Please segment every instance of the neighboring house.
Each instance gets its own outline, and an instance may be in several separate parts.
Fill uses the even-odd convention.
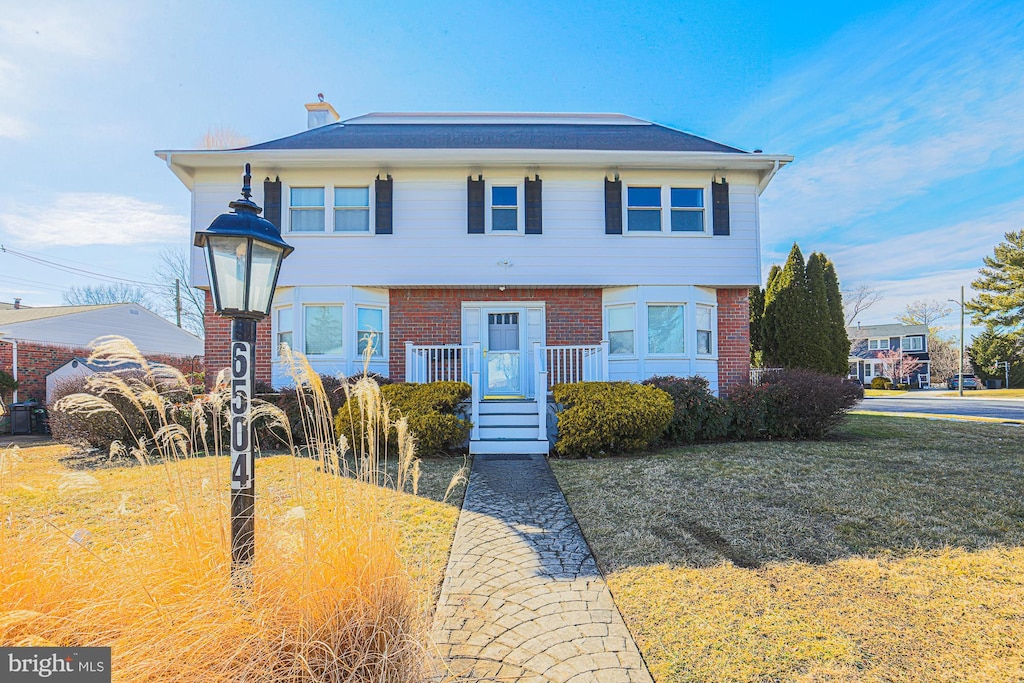
[[[104,305],[0,308],[0,368],[16,377],[20,385],[13,400],[35,399],[41,402],[47,397],[46,377],[52,372],[75,358],[88,356],[90,342],[104,335],[120,335],[130,339],[146,357],[173,364],[186,372],[202,371],[203,341],[138,304],[122,303]]]
[[[463,379],[474,384],[474,410],[480,410],[470,450],[509,449],[478,433],[479,424],[520,424],[521,439],[507,429],[500,438],[540,441],[548,389],[554,383],[604,379],[637,381],[656,375],[705,376],[714,391],[724,393],[749,379],[748,288],[761,282],[758,198],[777,170],[793,158],[747,152],[643,120],[616,114],[371,114],[339,122],[329,104],[307,105],[311,129],[293,136],[237,150],[157,151],[192,193],[192,230],[205,229],[239,194],[242,165],[252,163],[255,198],[296,251],[283,263],[270,319],[258,324],[256,377],[279,386],[291,381],[277,356],[282,343],[305,353],[317,372],[348,375],[362,371],[365,350],[370,349],[369,370],[404,381]],[[207,296],[207,378],[228,364],[229,323],[212,315]],[[209,288],[202,252],[193,248],[193,286]]]
[[[847,333],[851,343],[849,362],[849,377],[869,385],[874,377],[887,376],[882,363],[878,358],[880,354],[890,350],[904,353],[920,361],[920,367],[910,374],[910,384],[925,387],[930,385],[930,362],[928,346],[928,327],[924,325],[887,324],[883,325],[847,327]]]
[[[55,390],[64,382],[81,377],[86,377],[100,373],[117,373],[142,370],[142,366],[135,362],[127,362],[114,364],[91,361],[85,357],[76,357],[64,364],[47,375],[45,380],[46,388],[46,403],[50,405]]]

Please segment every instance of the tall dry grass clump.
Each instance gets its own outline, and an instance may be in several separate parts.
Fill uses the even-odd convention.
[[[240,593],[230,585],[228,465],[224,458],[194,456],[219,453],[227,396],[223,387],[189,405],[189,424],[175,420],[184,411],[166,401],[165,394],[179,380],[172,368],[149,363],[125,340],[105,339],[96,344],[95,358],[129,360],[143,367],[142,377],[96,376],[92,394],[67,396],[56,409],[95,415],[111,411],[113,395],[147,416],[133,443],[116,443],[111,452],[132,454],[140,466],[60,473],[59,450],[29,459],[14,448],[0,455],[0,645],[111,646],[115,681],[416,681],[422,676],[425,627],[398,552],[396,528],[388,516],[388,490],[376,485],[387,479],[399,489],[412,481],[416,467],[412,449],[400,449],[405,474],[389,478],[380,457],[362,451],[346,458],[346,445],[334,437],[326,398],[315,389],[318,378],[301,355],[288,355],[298,372],[296,383],[310,386],[307,434],[316,434],[306,458],[280,457],[257,462],[256,551],[251,590]],[[254,411],[287,432],[287,421],[277,408],[263,404]]]

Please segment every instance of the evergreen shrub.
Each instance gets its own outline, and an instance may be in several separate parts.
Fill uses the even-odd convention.
[[[863,389],[838,377],[806,370],[787,370],[767,376],[761,385],[740,387],[732,391],[730,398],[733,404],[734,437],[741,440],[762,439],[820,439],[841,422],[850,408],[863,397]]]
[[[471,422],[457,415],[460,403],[471,395],[471,386],[464,382],[435,382],[426,384],[408,383],[385,384],[380,388],[382,397],[390,406],[390,418],[405,417],[416,443],[417,455],[435,455],[452,453],[462,449],[469,435]],[[350,443],[358,443],[361,439],[362,421],[360,415],[351,413],[343,390],[341,394],[342,403],[336,412],[335,427],[337,433],[346,437]],[[397,434],[392,428],[387,436],[389,447],[397,447]]]
[[[893,389],[893,382],[889,378],[881,377],[874,377],[871,381],[871,388],[879,390],[889,390]]]
[[[648,449],[661,438],[673,417],[674,411],[673,401],[669,394],[654,386],[621,382],[584,382],[554,385],[552,391],[555,402],[561,406],[558,416],[558,441],[554,449],[559,455],[572,458],[633,452]]]
[[[733,412],[728,401],[718,398],[711,393],[708,380],[700,376],[685,378],[673,376],[656,376],[646,380],[642,384],[656,387],[664,391],[672,398],[674,406],[673,416],[662,437],[664,442],[671,444],[681,444],[725,439],[732,429]]]

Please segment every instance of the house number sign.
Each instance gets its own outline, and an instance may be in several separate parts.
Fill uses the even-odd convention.
[[[249,416],[250,400],[252,393],[250,366],[250,350],[251,344],[247,342],[233,341],[231,345],[231,377],[230,426],[231,484],[231,490],[236,491],[251,488],[253,484],[251,449],[251,429]]]

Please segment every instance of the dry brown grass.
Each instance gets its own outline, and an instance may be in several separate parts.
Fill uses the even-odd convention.
[[[556,474],[608,578],[613,594],[658,681],[865,680],[927,681],[950,680],[1009,681],[1024,680],[1024,505],[1020,427],[853,416],[830,442],[730,444],[680,449],[653,456],[582,462],[554,462]]]
[[[426,625],[458,515],[453,506],[377,485],[385,468],[373,461],[343,477],[333,473],[346,470],[344,451],[334,442],[319,445],[313,458],[275,457],[257,461],[256,555],[251,592],[230,588],[227,465],[225,457],[192,457],[192,439],[204,429],[194,424],[191,435],[156,424],[139,442],[161,456],[156,463],[85,470],[69,468],[65,446],[6,450],[0,458],[0,634],[1,644],[111,645],[115,680],[235,681],[240,680],[330,681],[415,681],[423,674],[427,653]],[[131,391],[140,405],[161,411],[158,386],[118,387],[115,380],[107,379],[112,391]],[[407,479],[414,468],[410,453],[394,459]],[[435,493],[444,489],[443,477],[435,473],[425,481]],[[145,464],[148,454],[137,444],[126,446]]]

